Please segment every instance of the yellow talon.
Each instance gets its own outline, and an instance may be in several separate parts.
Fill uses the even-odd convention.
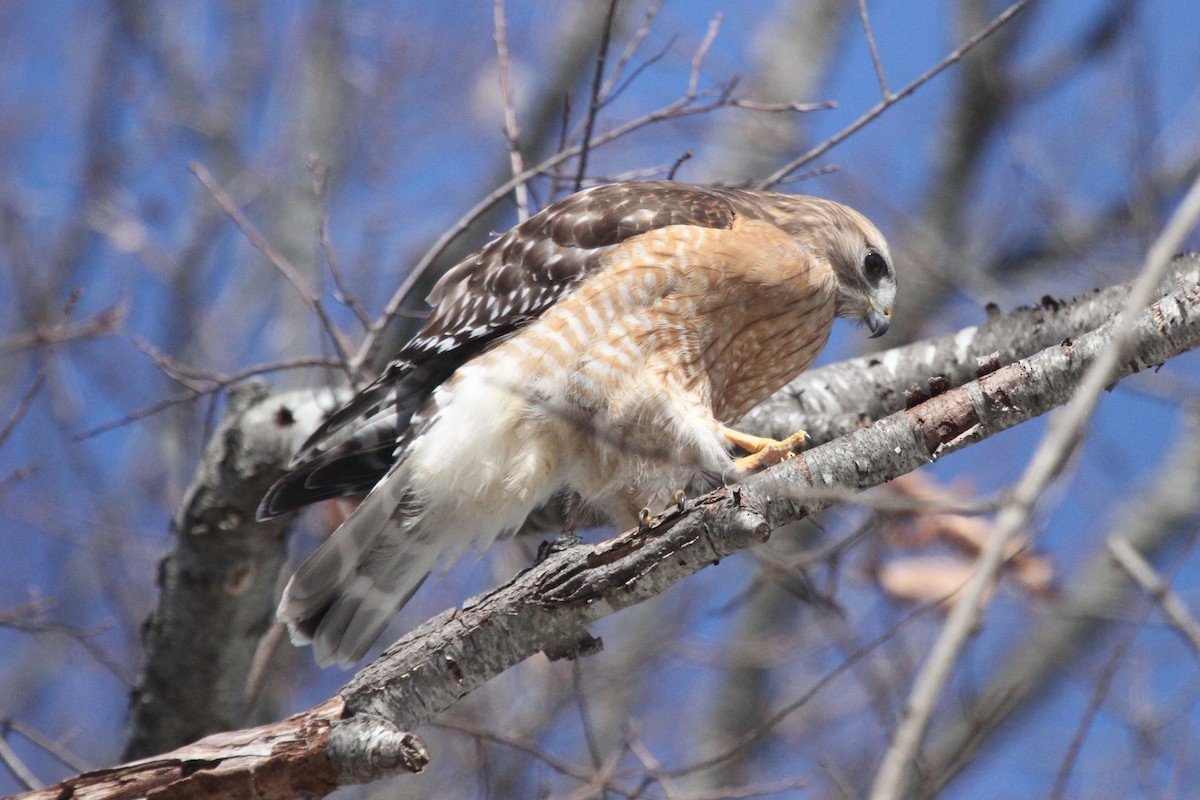
[[[648,507],[644,507],[639,513],[639,528],[647,528],[653,518],[653,514]]]
[[[809,442],[810,438],[806,431],[801,430],[782,440],[777,440],[754,436],[721,426],[721,433],[730,443],[748,452],[750,454],[734,460],[733,465],[738,474],[746,475],[782,462],[793,457],[797,451]]]
[[[685,509],[686,499],[686,495],[683,489],[677,489],[673,496],[673,501],[676,508],[679,513],[683,513]]]

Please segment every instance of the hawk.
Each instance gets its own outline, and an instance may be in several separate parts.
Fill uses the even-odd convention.
[[[430,317],[379,378],[329,417],[304,445],[261,504],[260,517],[274,516],[322,499],[367,492],[361,504],[288,581],[278,611],[297,644],[312,642],[317,663],[347,665],[360,658],[437,563],[521,529],[533,513],[571,497],[584,518],[631,524],[643,508],[666,505],[674,493],[698,479],[736,479],[787,456],[806,438],[803,432],[777,442],[726,427],[809,366],[828,339],[835,315],[864,322],[875,337],[888,330],[897,284],[886,239],[863,215],[841,204],[813,197],[649,181],[597,185],[549,206],[456,265],[433,287]]]

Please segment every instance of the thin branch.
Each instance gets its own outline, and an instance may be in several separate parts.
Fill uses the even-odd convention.
[[[964,56],[1006,24],[1017,14],[1030,4],[1033,0],[1017,0],[988,25],[947,56],[943,60],[897,92],[889,96],[841,131],[797,158],[789,162],[764,179],[755,183],[754,188],[768,189],[776,185],[797,169],[820,157],[881,115],[893,105],[909,95],[949,67],[961,60]]]
[[[1095,718],[1109,692],[1118,668],[1124,660],[1131,645],[1149,616],[1153,606],[1145,604],[1117,642],[1096,678],[1087,704],[1080,717],[1074,733],[1059,764],[1048,800],[1062,800],[1075,764]]]
[[[353,293],[348,289],[339,259],[332,245],[328,230],[328,215],[327,192],[329,170],[320,162],[316,153],[309,156],[308,166],[313,178],[314,192],[319,211],[317,219],[319,242],[332,276],[340,300],[351,310],[365,330],[370,327],[370,318]]]
[[[204,396],[216,393],[256,376],[273,372],[291,369],[339,366],[335,363],[323,358],[304,358],[252,367],[224,375],[213,375],[210,379],[211,385],[201,388],[190,388],[159,401],[128,413],[123,417],[106,422],[76,434],[72,438],[76,441],[82,441],[160,413],[178,404],[192,401]]]
[[[0,355],[46,345],[57,345],[74,341],[104,337],[117,333],[128,312],[128,303],[120,303],[103,310],[87,319],[76,321],[65,319],[58,323],[46,326],[36,326],[33,330],[20,333],[0,340]]]
[[[420,770],[429,756],[411,731],[500,673],[540,652],[552,658],[578,657],[596,646],[585,626],[601,618],[658,595],[677,582],[767,538],[771,531],[829,505],[805,500],[797,486],[874,486],[1039,415],[1062,402],[1109,348],[1118,324],[1112,322],[908,408],[823,446],[810,449],[734,487],[720,489],[606,542],[566,547],[553,552],[502,587],[467,600],[406,634],[342,688],[337,697],[291,719],[258,729],[215,735],[181,751],[75,778],[35,796],[49,798],[103,784],[132,794],[141,780],[147,784],[230,793],[255,785],[258,797],[293,796],[299,786],[317,797],[341,785],[371,781],[400,770]],[[1136,347],[1118,364],[1121,377],[1160,363],[1200,343],[1200,288],[1191,283],[1175,288],[1139,314],[1134,327]],[[608,785],[608,769],[596,778]]]
[[[887,83],[884,70],[870,22],[865,0],[857,0],[858,10],[868,44],[872,60],[884,101],[890,100],[892,96]]]
[[[38,326],[32,331],[14,336],[0,342],[0,354],[44,345],[54,348],[68,341],[97,338],[115,333],[126,316],[127,308],[125,304],[114,305],[85,320],[73,323],[70,317],[83,292],[79,287],[72,291],[63,310],[63,321],[49,326]],[[45,358],[30,384],[22,394],[8,418],[0,429],[0,447],[4,444],[18,424],[29,412],[35,400],[46,384],[52,365],[51,358]]]
[[[80,628],[57,621],[42,619],[43,613],[53,605],[53,601],[30,603],[15,610],[15,614],[5,613],[0,619],[1,626],[35,635],[48,634],[60,634],[77,643],[99,664],[109,671],[119,682],[128,687],[133,687],[133,679],[128,675],[124,674],[125,668],[106,652],[103,647],[91,640],[97,635],[106,631],[109,626],[98,626],[89,630]]]
[[[719,11],[710,21],[704,38],[693,55],[690,67],[688,90],[688,96],[697,96],[701,68],[704,60],[718,34],[723,17]]]
[[[603,760],[590,714],[588,697],[582,686],[582,669],[581,660],[577,658],[572,662],[572,690],[586,747],[592,762],[593,769],[598,773],[603,769]]]
[[[695,794],[684,794],[665,771],[660,763],[638,737],[635,730],[630,729],[626,737],[630,750],[640,761],[651,781],[659,786],[667,800],[682,800],[686,797],[695,797]],[[722,793],[722,797],[732,797],[732,795]]]
[[[524,172],[524,161],[519,144],[519,130],[516,119],[513,94],[510,79],[510,59],[507,43],[507,27],[505,17],[504,0],[494,0],[494,38],[497,50],[498,73],[504,114],[506,144],[508,148],[512,173],[516,175]],[[526,182],[520,182],[515,187],[515,198],[519,221],[525,221],[530,216],[530,202]]]
[[[622,92],[617,87],[625,70],[647,35],[665,0],[653,0],[647,8],[641,24],[631,37],[625,48],[613,67],[600,92],[604,103]],[[660,52],[640,63],[625,85],[632,81],[640,71],[650,64],[657,62],[667,51],[673,41],[673,37]]]
[[[918,617],[936,609],[941,600],[921,604],[913,609],[885,631],[848,654],[844,660],[822,676],[810,687],[794,700],[780,708],[753,730],[748,732],[724,750],[701,761],[692,762],[666,772],[673,777],[681,777],[691,773],[705,771],[735,758],[743,751],[759,742],[789,716],[804,707],[828,686],[874,650],[892,639],[900,629]]]
[[[207,168],[197,162],[191,162],[189,168],[221,208],[238,226],[252,246],[265,255],[268,259],[293,286],[305,302],[315,314],[338,354],[338,359],[347,376],[352,377],[355,373],[351,368],[346,347],[342,340],[342,336],[328,315],[319,297],[313,293],[295,267],[253,224],[238,207],[230,195],[219,186]]]
[[[519,739],[511,734],[504,734],[490,731],[465,720],[451,720],[439,719],[430,722],[431,727],[453,731],[519,751],[544,764],[558,773],[582,782],[594,781],[595,773],[593,769],[579,766],[558,758],[531,742]],[[624,795],[632,794],[631,790],[619,787],[614,790]]]
[[[1180,633],[1196,654],[1200,657],[1200,625],[1187,606],[1177,594],[1171,591],[1170,587],[1147,560],[1123,536],[1114,536],[1107,539],[1106,546],[1113,559],[1146,594],[1156,602],[1172,626]]]
[[[609,88],[607,82],[603,92],[603,106],[609,105],[619,97],[650,67],[659,62],[671,51],[675,43],[675,37],[671,37],[658,51],[644,59],[631,71],[624,81]]]
[[[280,647],[286,640],[286,628],[281,622],[274,621],[258,642],[254,656],[246,675],[244,695],[244,704],[241,716],[240,726],[244,726],[254,713],[260,697],[269,677],[274,658]]]
[[[998,514],[994,534],[978,559],[976,569],[962,590],[930,655],[915,682],[908,701],[906,715],[897,730],[875,780],[870,797],[874,800],[893,800],[904,792],[908,775],[932,713],[961,650],[977,622],[978,615],[1007,551],[1008,542],[1025,528],[1037,500],[1061,472],[1081,442],[1084,429],[1105,387],[1112,381],[1119,363],[1126,357],[1138,312],[1147,307],[1174,253],[1200,218],[1200,181],[1199,177],[1148,252],[1142,271],[1116,321],[1112,339],[1089,368],[1071,402],[1052,418],[1046,434],[1008,501]]]
[[[48,359],[39,369],[32,382],[22,395],[17,404],[0,431],[0,447],[6,441],[18,424],[30,410],[35,399],[45,385],[50,367],[50,363]]]
[[[40,789],[43,785],[19,757],[4,737],[0,736],[0,759],[21,784],[27,789]]]
[[[735,98],[730,102],[730,106],[754,111],[771,113],[792,112],[804,113],[822,110],[830,110],[838,108],[837,101],[824,101],[813,103],[787,102],[765,102],[742,98]]]
[[[582,187],[585,176],[591,140],[596,118],[601,105],[601,90],[605,63],[611,40],[611,35],[616,6],[620,0],[610,0],[600,41],[588,110],[585,120],[584,130],[576,175],[574,183],[574,191],[579,191]]]
[[[1095,718],[1109,694],[1112,683],[1133,642],[1145,624],[1155,605],[1151,603],[1142,603],[1133,619],[1129,621],[1125,631],[1114,647],[1095,680],[1093,689],[1070,742],[1060,762],[1049,796],[1050,800],[1060,800],[1064,796],[1073,770]],[[1197,540],[1194,535],[1178,555],[1176,570],[1186,564],[1188,555]],[[1123,536],[1114,536],[1109,539],[1109,543],[1119,539],[1127,546],[1135,561],[1142,558]],[[1121,567],[1121,558],[1116,558],[1117,564]]]
[[[69,751],[59,743],[19,720],[10,719],[3,722],[3,726],[20,735],[35,745],[51,755],[60,762],[75,771],[82,772],[92,768],[88,763]]]
[[[682,165],[693,157],[693,151],[689,148],[677,158],[666,172],[666,176],[667,180],[674,180],[677,172]]]

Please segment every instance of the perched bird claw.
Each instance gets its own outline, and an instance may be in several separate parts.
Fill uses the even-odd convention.
[[[822,198],[659,181],[632,181],[588,188],[541,210],[458,263],[430,290],[431,314],[379,378],[329,417],[312,435],[261,504],[264,519],[338,496],[365,496],[360,505],[298,570],[284,590],[278,613],[296,641],[313,640],[318,663],[348,664],[362,657],[439,561],[540,520],[547,501],[569,496],[561,545],[565,546],[583,508],[587,523],[604,510],[627,520],[629,498],[674,499],[662,517],[673,519],[687,507],[684,495],[671,489],[717,473],[734,481],[791,457],[809,441],[802,430],[780,441],[741,433],[720,423],[738,418],[809,367],[827,340],[836,316],[856,320],[881,336],[892,322],[897,279],[883,234],[856,210]],[[646,531],[656,517],[646,507],[637,515],[639,530]]]
[[[776,440],[752,436],[727,429],[727,438],[736,445],[750,451],[749,455],[733,460],[734,476],[744,477],[792,458],[801,449],[811,442],[811,438],[806,431],[800,430],[782,440]]]
[[[639,530],[644,530],[648,528],[653,519],[653,515],[649,507],[643,507],[639,513],[638,519],[639,525]]]

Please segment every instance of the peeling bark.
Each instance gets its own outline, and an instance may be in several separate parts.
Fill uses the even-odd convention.
[[[598,649],[585,624],[658,594],[685,577],[766,539],[773,530],[851,496],[854,491],[884,482],[1066,403],[1086,368],[1111,341],[1114,322],[1110,319],[1090,332],[1068,338],[1005,366],[986,363],[983,376],[946,390],[939,382],[936,395],[802,454],[736,486],[721,489],[652,520],[649,525],[595,545],[580,544],[553,552],[505,586],[468,600],[460,610],[448,610],[402,638],[348,683],[334,700],[275,726],[215,736],[170,755],[71,779],[44,796],[70,797],[95,774],[117,786],[124,769],[140,776],[151,762],[167,765],[157,796],[184,796],[206,771],[232,786],[250,785],[257,770],[268,770],[285,755],[272,746],[253,750],[253,742],[303,740],[297,763],[314,770],[311,784],[292,783],[289,789],[319,796],[338,784],[372,781],[399,768],[416,769],[426,757],[421,742],[407,733],[504,670],[542,651],[552,658],[579,656]],[[1156,365],[1200,343],[1200,258],[1179,258],[1170,291],[1136,318],[1129,355],[1116,378]],[[985,330],[972,328],[945,339],[901,349],[901,355],[880,357],[894,380],[903,380],[902,364],[954,346],[956,357],[937,371],[951,385],[981,349],[993,352]],[[238,755],[196,759],[194,752],[221,753],[228,743]],[[1120,287],[1096,295],[1092,300],[1120,298]],[[891,404],[903,394],[894,390],[887,395]],[[1054,318],[1066,308],[1044,308]],[[828,386],[846,383],[827,377]],[[828,377],[844,368],[825,369]]]
[[[254,512],[261,497],[279,474],[295,446],[295,429],[308,420],[295,420],[280,399],[271,397],[264,383],[247,383],[231,392],[227,412],[213,437],[171,526],[175,544],[159,566],[160,604],[142,628],[147,663],[131,699],[131,730],[124,754],[127,759],[140,758],[177,747],[214,732],[241,727],[245,707],[245,679],[260,638],[272,621],[276,584],[286,556],[286,519],[256,523]]]

